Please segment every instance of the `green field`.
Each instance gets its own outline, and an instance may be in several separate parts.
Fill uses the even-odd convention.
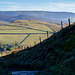
[[[46,39],[47,38],[47,34],[46,34],[48,30],[48,32],[52,32],[54,31],[47,26],[45,25],[51,25],[51,27],[55,26],[55,24],[51,24],[43,22],[31,20],[17,20],[15,21],[11,23],[5,24],[0,26],[0,41],[4,42],[2,43],[10,44],[15,42],[16,40],[19,44],[28,34],[30,34],[23,42],[21,45],[26,45],[24,46],[28,45],[32,45],[33,46],[34,45],[34,41],[36,41],[36,44],[40,42],[39,39],[40,36],[42,41]],[[51,35],[53,34],[49,34],[49,36]],[[55,32],[57,30],[56,28]],[[27,34],[22,34],[25,33]],[[18,34],[19,33],[21,34]]]
[[[21,44],[26,46],[27,45],[31,46],[30,45],[34,46],[32,45],[36,45],[34,43],[36,40],[36,44],[38,44],[40,42],[39,37],[41,37],[41,41],[45,40],[47,38],[47,34],[32,34]],[[51,36],[51,34],[48,35]]]
[[[16,41],[19,42],[27,36],[26,34],[24,35],[11,35],[7,34],[9,35],[0,35],[0,40],[4,42],[5,43],[12,43]]]
[[[25,29],[27,30],[0,30],[0,33],[46,33],[46,31],[42,31],[29,29]]]

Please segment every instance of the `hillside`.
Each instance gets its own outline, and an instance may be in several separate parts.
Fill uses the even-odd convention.
[[[10,22],[17,20],[34,20],[46,22],[54,23],[59,24],[59,21],[53,20],[51,19],[47,19],[34,16],[26,15],[20,15],[16,16],[4,15],[0,15],[0,20]]]
[[[56,23],[60,24],[60,21],[65,21],[63,22],[67,23],[67,19],[70,18],[72,23],[73,22],[75,21],[75,13],[67,12],[56,12],[42,11],[0,11],[0,18],[1,16],[0,20],[11,22],[15,20],[21,20],[19,19],[26,20],[34,20],[47,22]],[[2,18],[2,16],[3,16],[3,17]],[[5,17],[4,18],[4,16],[5,16]],[[6,17],[7,16],[9,17]],[[6,20],[6,18],[7,18],[7,19]]]
[[[52,36],[40,43],[31,48],[26,49],[17,53],[15,53],[15,52],[10,55],[3,57],[1,58],[3,58],[1,62],[9,69],[15,69],[13,68],[17,69],[20,68],[22,70],[37,70],[40,72],[35,75],[75,75],[75,66],[74,68],[75,64],[75,25],[71,25],[70,27],[67,27],[60,31],[52,35]]]
[[[13,18],[15,20],[33,20],[46,22],[57,23],[58,23],[60,22],[55,20],[43,18],[42,17],[38,17],[30,15],[17,15],[19,16],[10,17]]]

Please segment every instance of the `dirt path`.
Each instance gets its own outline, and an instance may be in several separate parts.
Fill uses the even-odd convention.
[[[12,75],[36,75],[34,74],[38,72],[36,71],[12,71]]]

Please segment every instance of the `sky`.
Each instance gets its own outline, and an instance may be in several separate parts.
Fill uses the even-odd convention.
[[[59,12],[71,12],[75,13],[75,0],[0,0],[0,11],[46,11]]]

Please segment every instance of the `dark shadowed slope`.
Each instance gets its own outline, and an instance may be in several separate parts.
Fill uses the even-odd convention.
[[[37,45],[31,48],[29,48],[20,52],[16,53],[15,52],[10,55],[3,57],[3,60],[4,66],[7,66],[7,68],[20,68],[22,71],[22,69],[29,70],[39,70],[39,73],[36,75],[75,75],[75,66],[74,68],[75,64],[75,25],[72,25],[72,26],[64,28],[64,29],[56,33],[49,38],[45,40]]]

